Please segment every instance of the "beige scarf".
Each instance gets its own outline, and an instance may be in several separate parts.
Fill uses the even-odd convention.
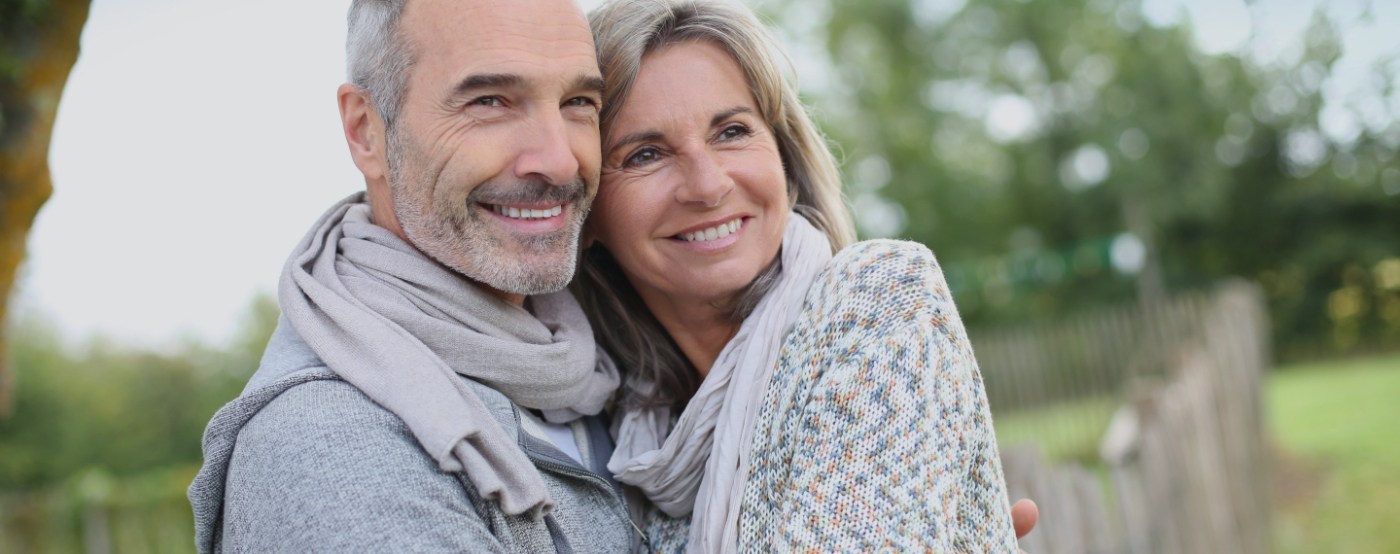
[[[279,285],[280,306],[295,330],[330,369],[405,422],[413,435],[444,471],[463,471],[483,497],[496,500],[506,514],[541,516],[553,507],[543,481],[528,458],[458,375],[464,375],[500,391],[520,406],[544,410],[550,420],[560,422],[600,412],[620,381],[615,368],[599,361],[592,332],[578,303],[566,292],[530,297],[531,312],[497,298],[460,275],[436,263],[386,229],[373,224],[363,193],[354,194],[332,207],[297,246],[285,267]]]
[[[797,213],[791,213],[783,241],[779,281],[741,325],[737,334],[722,350],[703,383],[672,428],[669,408],[628,409],[619,417],[617,447],[608,465],[618,481],[639,487],[654,504],[674,518],[692,514],[689,547],[692,552],[733,552],[737,550],[739,505],[748,473],[748,455],[757,418],[783,343],[801,311],[807,291],[831,257],[831,248],[826,236]]]

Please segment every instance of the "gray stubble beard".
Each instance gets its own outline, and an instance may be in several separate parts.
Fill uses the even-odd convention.
[[[581,229],[590,207],[585,192],[576,193],[577,199],[567,204],[569,223],[557,233],[520,239],[508,238],[518,247],[511,253],[501,235],[491,233],[475,197],[488,183],[480,184],[460,206],[437,204],[431,212],[424,212],[424,201],[409,190],[404,162],[417,161],[411,146],[395,130],[389,132],[388,151],[389,181],[395,214],[412,245],[424,254],[470,279],[502,292],[527,296],[555,292],[567,286],[576,269]],[[418,190],[429,190],[431,176],[418,174]],[[581,180],[569,187],[586,191]]]

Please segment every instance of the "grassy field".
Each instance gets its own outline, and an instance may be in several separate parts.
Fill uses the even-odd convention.
[[[1039,445],[1042,455],[1051,460],[1072,461],[1091,466],[1097,463],[1100,437],[1119,403],[1117,398],[1101,397],[1063,403],[1048,407],[994,414],[994,425],[999,445],[1010,445],[1029,442]]]
[[[1337,361],[1285,368],[1270,376],[1266,390],[1271,430],[1283,452],[1277,465],[1279,486],[1277,515],[1274,521],[1276,552],[1281,554],[1333,552],[1400,553],[1400,413],[1400,356],[1346,361]]]
[[[1400,553],[1400,354],[1384,357],[1324,362],[1278,368],[1267,377],[1265,395],[1268,421],[1275,445],[1274,541],[1277,554],[1354,553]],[[1053,460],[1074,460],[1094,468],[1099,437],[1117,401],[1113,399],[1087,399],[1051,407],[997,414],[995,421],[999,443],[1006,445],[1032,440],[1040,445],[1043,454]]]

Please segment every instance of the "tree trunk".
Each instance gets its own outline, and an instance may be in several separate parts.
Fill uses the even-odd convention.
[[[25,251],[27,236],[39,209],[52,192],[48,160],[49,144],[60,98],[69,74],[78,56],[81,33],[89,12],[90,0],[0,0],[0,418],[9,413],[14,378],[9,370],[5,336],[9,296]]]

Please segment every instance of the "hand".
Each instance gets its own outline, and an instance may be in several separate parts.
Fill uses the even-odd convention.
[[[1011,508],[1011,513],[1013,525],[1018,540],[1024,537],[1034,529],[1038,519],[1038,508],[1032,500],[1028,499],[1021,499],[1014,504]],[[1026,554],[1023,549],[1021,553]]]

